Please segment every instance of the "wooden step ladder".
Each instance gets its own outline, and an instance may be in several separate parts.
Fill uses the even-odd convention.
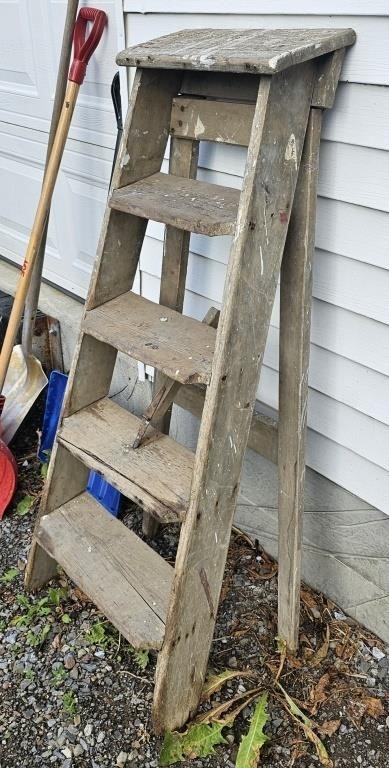
[[[67,394],[27,568],[26,586],[35,590],[55,575],[58,562],[134,646],[160,650],[156,672],[154,719],[157,731],[180,727],[197,706],[207,667],[246,445],[253,445],[279,464],[279,633],[294,650],[298,637],[299,596],[312,260],[319,143],[322,109],[332,106],[345,48],[355,42],[353,30],[202,30],[181,31],[119,53],[118,64],[137,67],[125,129],[70,377]],[[211,236],[233,234],[221,312],[211,311],[203,323],[182,315],[190,232]],[[90,469],[101,472],[109,482],[144,509],[144,530],[153,531],[153,521],[182,523],[175,570],[123,524],[110,516],[85,490]],[[280,400],[278,425],[253,413],[257,387],[280,269],[281,277],[280,356]],[[154,398],[141,419],[109,400],[108,394],[118,350],[156,369]],[[221,142],[249,147],[241,192],[197,179],[199,141]],[[159,305],[131,292],[148,219],[165,223],[166,227]],[[168,437],[172,401],[203,415],[195,455]],[[170,135],[169,173],[160,172]]]

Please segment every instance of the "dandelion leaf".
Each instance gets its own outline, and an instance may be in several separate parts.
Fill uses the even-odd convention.
[[[249,676],[253,673],[249,670],[242,671],[229,669],[225,669],[220,673],[216,674],[210,673],[207,677],[204,684],[201,696],[201,701],[205,701],[221,688],[227,681],[239,677],[245,677]]]
[[[267,694],[265,691],[260,698],[256,706],[252,716],[248,733],[242,737],[239,748],[236,761],[236,768],[255,768],[258,764],[259,756],[261,748],[269,738],[264,732],[264,728],[268,720],[269,716],[267,710]]]
[[[169,766],[181,761],[184,760],[183,750],[182,746],[183,734],[167,732],[165,735],[163,742],[159,760],[159,764],[161,767],[165,766]]]
[[[186,759],[204,758],[213,754],[217,745],[227,743],[222,733],[222,729],[226,726],[224,722],[216,723],[208,724],[195,724],[189,727],[185,733],[167,733],[164,738],[159,763],[160,766],[169,766]]]
[[[278,682],[278,686],[282,692],[287,703],[289,712],[300,725],[305,733],[306,738],[310,740],[314,745],[321,764],[325,768],[333,768],[333,763],[328,754],[324,745],[312,728],[319,727],[303,713]]]

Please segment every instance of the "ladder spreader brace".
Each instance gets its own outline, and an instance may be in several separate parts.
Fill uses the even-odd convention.
[[[121,52],[117,63],[137,67],[128,113],[69,382],[26,572],[26,586],[35,590],[55,576],[58,562],[134,647],[159,650],[154,697],[154,721],[157,732],[181,726],[198,704],[206,671],[246,446],[251,446],[279,464],[279,635],[295,650],[298,638],[312,265],[319,147],[322,109],[332,107],[346,46],[353,44],[356,35],[349,29],[249,30],[202,30],[180,31]],[[191,231],[210,236],[233,235],[220,314],[214,308],[202,323],[182,314]],[[101,472],[109,482],[144,509],[144,530],[153,531],[153,521],[182,523],[175,569],[123,524],[111,516],[85,491],[90,470]],[[118,350],[156,369],[154,397],[141,419],[107,398]],[[277,423],[254,412],[256,393],[279,274],[281,278],[280,302],[279,415]],[[247,146],[247,160],[241,191],[197,180],[198,151],[200,140]],[[159,305],[132,292],[148,218],[166,224]],[[173,401],[202,416],[196,454],[169,438],[170,407]],[[170,141],[169,174],[160,172],[169,135]]]

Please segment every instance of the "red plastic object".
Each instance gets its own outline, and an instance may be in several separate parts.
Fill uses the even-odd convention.
[[[85,77],[87,65],[102,36],[107,20],[107,16],[105,12],[94,8],[84,7],[79,11],[75,25],[74,32],[74,58],[70,67],[68,79],[81,85]],[[93,23],[88,37],[86,38],[87,22]]]
[[[5,444],[0,439],[0,519],[2,519],[3,515],[11,501],[16,489],[17,479],[17,464],[11,452]]]

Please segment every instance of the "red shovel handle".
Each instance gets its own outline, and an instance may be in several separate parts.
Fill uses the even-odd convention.
[[[85,77],[87,65],[102,36],[107,20],[107,16],[105,12],[94,8],[84,7],[79,11],[75,25],[74,32],[74,58],[69,71],[69,80],[77,83],[81,85]],[[88,22],[93,23],[88,37],[86,37],[86,31]]]

